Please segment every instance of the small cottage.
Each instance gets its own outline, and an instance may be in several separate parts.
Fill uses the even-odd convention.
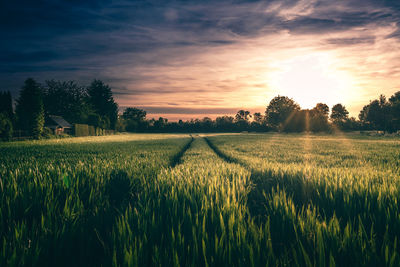
[[[46,126],[54,131],[54,134],[59,135],[63,133],[70,134],[74,133],[73,132],[72,125],[69,123],[62,117],[61,116],[49,115],[47,120],[46,121]]]

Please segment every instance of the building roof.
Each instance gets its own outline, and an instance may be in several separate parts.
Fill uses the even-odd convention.
[[[69,123],[62,117],[61,116],[49,115],[49,118],[55,123],[54,127],[55,126],[63,128],[70,128],[73,126]]]

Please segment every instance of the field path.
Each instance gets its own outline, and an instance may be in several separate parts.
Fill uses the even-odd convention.
[[[264,236],[258,237],[258,230],[254,230],[253,222],[249,220],[246,204],[250,173],[244,168],[237,164],[227,162],[218,156],[202,137],[194,136],[176,157],[175,164],[167,168],[162,168],[149,191],[141,199],[143,208],[137,214],[127,215],[127,221],[134,227],[143,225],[145,232],[131,231],[122,219],[118,227],[122,237],[129,233],[136,233],[135,237],[122,246],[129,249],[134,254],[147,256],[138,258],[138,265],[146,266],[148,262],[154,262],[158,265],[171,266],[175,265],[188,266],[222,266],[228,263],[235,266],[243,266],[254,260],[247,245],[252,240],[259,240],[256,248],[251,248],[261,255],[261,241]],[[143,242],[140,248],[134,243],[135,239]]]
[[[181,160],[184,154],[191,146],[194,140],[194,137],[191,135],[190,134],[191,139],[186,144],[171,160],[170,165],[173,169],[176,165],[181,163]]]
[[[238,160],[227,155],[220,150],[206,137],[203,137],[206,142],[210,148],[214,151],[216,155],[225,161],[229,163],[234,163],[244,166],[242,167],[247,167],[240,162]]]

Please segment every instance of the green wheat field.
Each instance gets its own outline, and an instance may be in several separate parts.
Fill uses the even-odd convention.
[[[138,134],[0,143],[0,266],[400,266],[400,139],[392,137],[374,137],[353,135],[269,134],[196,135],[172,134]]]

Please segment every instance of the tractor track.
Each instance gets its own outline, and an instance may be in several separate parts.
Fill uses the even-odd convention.
[[[170,163],[170,167],[173,168],[177,165],[181,163],[182,159],[182,158],[185,153],[191,146],[194,140],[194,137],[191,135],[190,134],[191,140],[187,142],[185,146],[171,159]]]
[[[225,161],[229,163],[235,163],[241,165],[241,166],[246,168],[246,166],[236,159],[229,156],[224,153],[216,146],[206,137],[203,137],[203,138],[211,149],[213,150],[216,155]]]

